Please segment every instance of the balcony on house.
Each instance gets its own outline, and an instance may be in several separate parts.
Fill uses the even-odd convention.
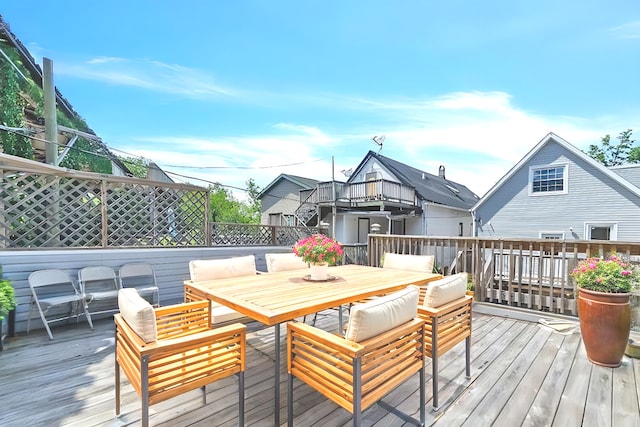
[[[348,183],[334,181],[320,183],[313,189],[300,191],[300,203],[312,203],[322,205],[330,205],[335,201],[338,206],[353,208],[378,207],[382,205],[389,207],[406,207],[413,208],[420,207],[414,187],[383,179],[364,182]],[[333,196],[334,186],[335,184],[335,199]]]

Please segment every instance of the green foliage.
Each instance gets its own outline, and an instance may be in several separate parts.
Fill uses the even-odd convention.
[[[141,158],[119,156],[120,159],[125,165],[133,174],[136,177],[144,179],[147,178],[149,168],[146,162]]]
[[[23,127],[24,123],[24,115],[23,111],[24,101],[20,94],[20,90],[15,70],[9,62],[2,58],[0,58],[0,86],[0,123],[10,127]],[[0,140],[4,153],[30,159],[34,158],[33,148],[29,139],[11,132],[2,131],[0,134]]]
[[[210,203],[211,221],[216,222],[225,222],[243,224],[255,224],[259,223],[260,217],[260,203],[257,197],[260,191],[259,187],[255,183],[253,179],[249,179],[246,184],[248,188],[249,201],[245,202],[239,201],[233,196],[232,192],[219,184],[215,184],[209,188],[210,192]]]
[[[621,165],[627,163],[640,163],[640,147],[633,147],[635,140],[631,140],[632,134],[632,128],[621,132],[617,138],[619,141],[616,146],[611,142],[609,133],[602,138],[600,146],[593,144],[589,146],[588,154],[596,160],[606,166],[612,166]]]
[[[12,286],[10,281],[6,279],[0,279],[0,320],[4,319],[8,312],[15,308],[16,304],[14,290]]]

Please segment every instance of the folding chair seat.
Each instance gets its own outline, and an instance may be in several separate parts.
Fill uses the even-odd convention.
[[[117,306],[118,292],[120,288],[116,273],[112,267],[104,266],[87,266],[78,271],[78,279],[82,293],[85,296],[90,313],[95,314],[114,312],[118,310]],[[95,311],[90,310],[92,305],[97,307]]]
[[[64,320],[71,320],[74,312],[77,321],[80,314],[80,308],[84,311],[87,320],[92,330],[93,327],[90,315],[87,309],[83,295],[66,272],[58,269],[49,269],[47,270],[40,270],[33,272],[29,275],[28,280],[31,291],[31,296],[30,309],[27,322],[27,335],[30,330],[30,324],[33,312],[37,310],[50,339],[54,339],[49,324]],[[48,314],[55,315],[53,318],[47,318]]]
[[[258,274],[256,267],[254,255],[248,255],[237,257],[219,259],[197,260],[193,260],[189,262],[190,278],[191,282],[199,282],[220,279],[245,276]],[[224,324],[236,321],[248,322],[252,320],[248,317],[234,310],[223,305],[211,302],[211,315],[213,323],[217,325]],[[185,292],[185,302],[207,300],[205,296],[198,293],[192,288],[189,292]]]
[[[244,381],[246,346],[246,327],[240,323],[212,329],[208,301],[199,301],[168,306],[155,309],[132,288],[120,290],[118,301],[120,313],[115,315],[115,410],[116,416],[120,414],[120,374],[122,370],[142,400],[142,426],[148,426],[150,406],[192,390],[202,388],[206,405],[206,385],[233,375],[238,375],[239,425],[244,426]]]
[[[142,297],[149,297],[151,304],[157,307],[160,305],[159,300],[159,289],[156,278],[155,272],[151,264],[147,263],[128,263],[120,266],[118,275],[120,282],[120,288],[135,288]]]
[[[472,309],[473,297],[466,295],[466,287],[468,274],[463,272],[445,277],[442,279],[431,282],[427,285],[424,299],[422,304],[418,306],[418,317],[426,321],[425,352],[426,356],[432,359],[433,408],[437,411],[439,406],[438,395],[438,373],[439,367],[438,358],[464,340],[465,344],[465,376],[470,379],[470,356],[472,321]]]
[[[345,336],[339,336],[303,323],[288,322],[288,402],[288,425],[293,426],[293,381],[294,376],[353,414],[353,426],[360,426],[362,412],[376,403],[408,422],[417,425],[425,425],[425,365],[424,344],[425,322],[416,317],[419,293],[419,289],[413,285],[405,289],[353,307]],[[420,415],[420,420],[416,420],[381,400],[384,396],[417,373],[419,374],[419,397],[416,402]]]

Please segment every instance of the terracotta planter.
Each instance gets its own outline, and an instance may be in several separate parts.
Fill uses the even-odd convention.
[[[579,287],[578,304],[578,312],[581,332],[588,359],[595,364],[608,367],[616,367],[620,366],[630,334],[630,314],[629,293],[606,293],[586,290]]]

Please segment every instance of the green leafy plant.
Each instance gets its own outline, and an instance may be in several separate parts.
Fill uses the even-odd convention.
[[[576,280],[578,286],[584,289],[601,292],[612,293],[626,293],[631,291],[637,287],[640,275],[636,267],[614,254],[612,254],[607,258],[591,257],[579,262],[578,266],[570,273]]]
[[[15,308],[16,304],[14,290],[12,286],[10,281],[6,279],[0,279],[0,320],[4,319],[8,312]]]
[[[327,263],[330,265],[335,265],[343,258],[343,250],[340,244],[335,240],[321,234],[314,234],[312,236],[302,239],[295,244],[292,251],[305,262],[315,264]]]

